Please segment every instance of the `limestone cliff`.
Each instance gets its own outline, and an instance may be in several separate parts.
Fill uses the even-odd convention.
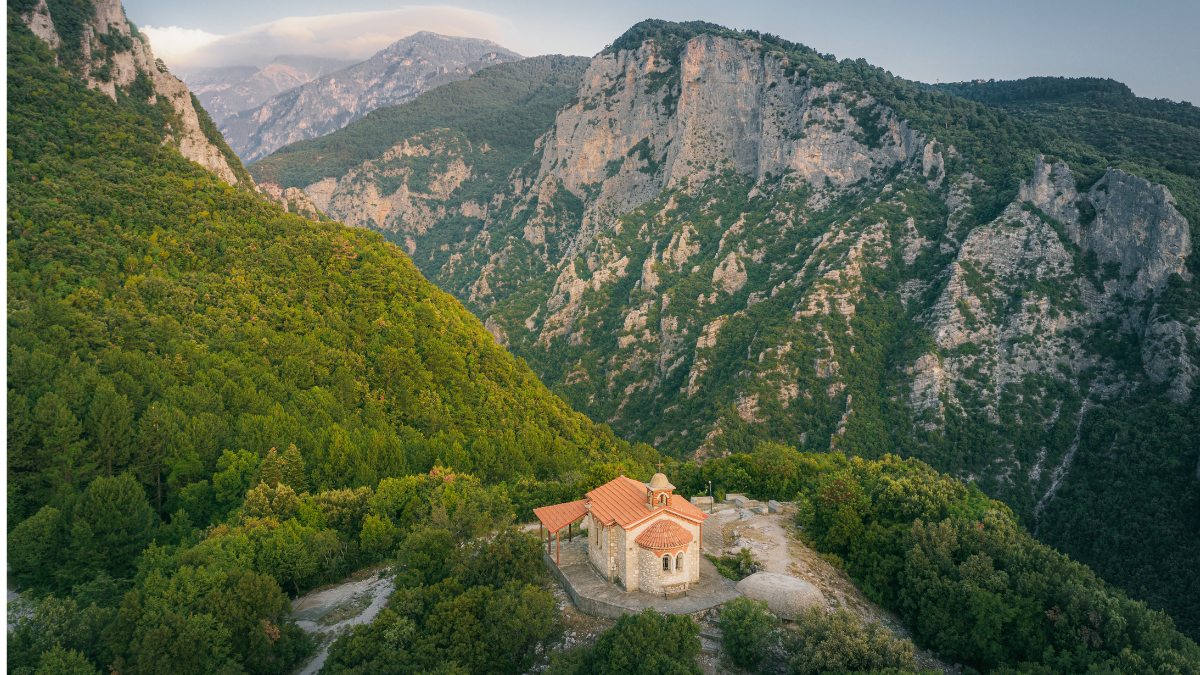
[[[141,74],[149,78],[153,91],[149,101],[153,105],[161,100],[169,104],[171,113],[167,128],[167,141],[176,147],[184,157],[198,163],[232,185],[249,178],[243,173],[240,180],[222,146],[223,142],[208,136],[201,121],[203,110],[199,111],[187,86],[168,72],[161,62],[154,58],[148,41],[126,17],[120,0],[92,0],[83,4],[92,11],[90,18],[82,24],[79,35],[64,39],[55,27],[52,13],[45,0],[41,0],[33,11],[23,17],[32,32],[60,53],[60,62],[76,71],[91,88],[100,90],[116,101],[119,90],[127,90]]]

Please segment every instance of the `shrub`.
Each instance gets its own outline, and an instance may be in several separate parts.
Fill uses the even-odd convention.
[[[775,621],[767,610],[767,603],[741,596],[723,605],[719,617],[719,625],[723,633],[722,646],[736,665],[742,668],[754,669],[763,659],[767,639],[775,627]]]
[[[852,613],[841,609],[829,614],[814,606],[796,617],[796,633],[788,642],[790,672],[794,675],[815,675],[828,672],[874,671],[894,668],[903,671],[914,671],[913,660],[914,649],[911,641],[899,639],[878,623],[862,623]]]

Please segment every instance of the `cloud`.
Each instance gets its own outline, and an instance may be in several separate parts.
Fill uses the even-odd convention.
[[[154,54],[171,67],[210,67],[251,64],[262,68],[280,54],[318,56],[348,60],[363,60],[398,40],[419,31],[430,31],[446,35],[479,38],[500,41],[508,26],[507,20],[487,13],[450,7],[407,7],[394,10],[346,13],[311,17],[290,17],[252,27],[232,35],[218,36],[202,31],[176,27],[143,29],[150,39]]]
[[[157,58],[163,59],[165,63],[172,63],[224,37],[198,29],[186,29],[175,26],[165,27],[157,27],[146,25],[139,28],[150,40],[152,50]]]

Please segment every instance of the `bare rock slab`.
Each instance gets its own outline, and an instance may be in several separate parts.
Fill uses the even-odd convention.
[[[820,591],[811,583],[787,575],[765,572],[759,572],[745,578],[737,584],[736,590],[750,598],[767,602],[769,610],[780,618],[791,620],[810,606],[826,606],[826,600]]]

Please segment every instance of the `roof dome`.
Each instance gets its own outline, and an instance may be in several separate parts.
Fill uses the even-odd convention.
[[[651,490],[672,490],[676,488],[670,483],[667,478],[663,473],[655,473],[653,476],[648,486]]]
[[[654,550],[665,550],[681,548],[692,540],[692,534],[672,520],[662,519],[650,526],[635,539],[636,543],[643,548]]]

